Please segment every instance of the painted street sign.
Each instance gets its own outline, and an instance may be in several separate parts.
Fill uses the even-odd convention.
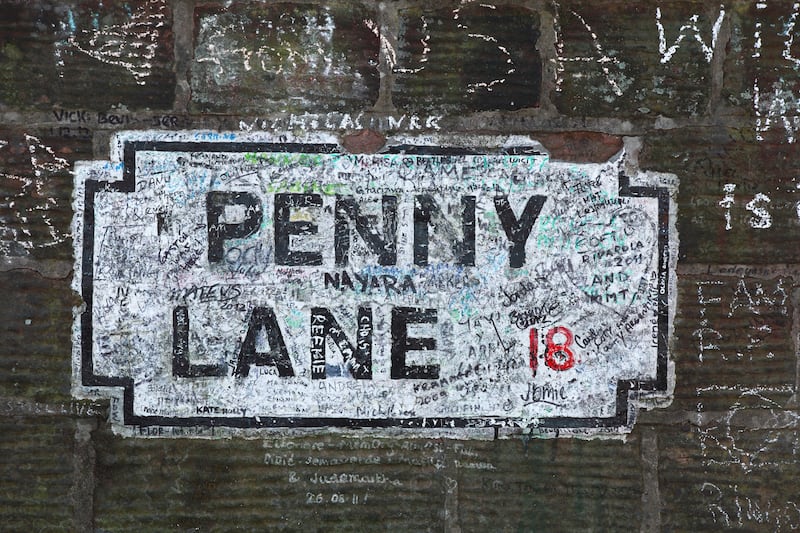
[[[120,135],[112,147],[112,161],[80,164],[76,167],[75,238],[77,289],[85,300],[74,325],[74,386],[77,396],[110,396],[115,428],[137,434],[151,434],[154,427],[268,428],[273,427],[526,428],[556,432],[621,432],[633,426],[636,402],[669,395],[668,345],[675,243],[668,190],[655,183],[633,184],[626,174],[624,153],[603,164],[556,163],[530,145],[469,149],[404,143],[374,155],[346,154],[333,142],[289,142],[230,134]]]

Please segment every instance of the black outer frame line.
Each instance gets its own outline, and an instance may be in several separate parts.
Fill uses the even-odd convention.
[[[134,413],[134,378],[95,375],[93,360],[93,284],[95,219],[94,212],[97,192],[135,193],[135,157],[137,151],[197,152],[229,152],[318,153],[331,154],[342,153],[338,145],[330,144],[182,141],[126,141],[123,146],[123,180],[114,182],[85,181],[85,192],[81,291],[86,308],[81,317],[81,381],[84,386],[123,387],[123,424],[137,426],[260,428],[264,427],[419,428],[481,428],[522,427],[520,419],[497,417],[463,418],[459,417],[407,418],[333,418],[255,416],[251,417],[181,417],[141,416]],[[642,393],[667,391],[669,280],[669,195],[667,188],[631,186],[629,177],[623,173],[618,176],[619,195],[630,197],[652,197],[658,199],[658,267],[659,283],[657,371],[656,380],[618,380],[615,415],[611,417],[562,417],[540,418],[535,427],[560,429],[625,428],[630,422],[628,414],[630,400]],[[533,147],[513,147],[495,151],[479,151],[469,148],[399,145],[379,153],[391,154],[460,156],[465,155],[542,155]]]

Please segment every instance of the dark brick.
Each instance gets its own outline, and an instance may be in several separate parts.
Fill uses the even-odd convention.
[[[64,2],[49,0],[26,2],[6,0],[0,2],[0,108],[48,108],[54,105],[77,106],[92,109],[106,109],[113,106],[168,108],[173,103],[175,82],[172,70],[172,39],[169,9],[166,0],[132,3],[88,0]]]
[[[53,259],[72,262],[72,242],[70,228],[72,217],[71,201],[72,189],[72,169],[76,160],[91,158],[91,146],[88,141],[55,135],[51,128],[33,128],[26,130],[0,130],[0,141],[7,143],[0,145],[0,256],[27,256],[37,259]]]
[[[74,422],[64,418],[52,418],[42,419],[19,417],[1,417],[0,422],[0,516],[3,531],[74,531],[72,495],[74,468],[72,458],[75,431]]]
[[[563,530],[616,530],[639,523],[642,477],[637,436],[628,441],[532,440],[473,441],[393,439],[328,436],[215,441],[131,440],[100,433],[97,440],[97,527],[117,531],[174,528],[206,530],[233,524],[244,530],[431,531],[461,527],[466,531],[524,531],[541,528]],[[346,481],[320,483],[324,479],[345,474]],[[350,474],[363,477],[361,481],[347,478]]]
[[[675,173],[680,181],[678,200],[681,260],[698,263],[758,263],[797,262],[800,258],[800,234],[797,230],[800,223],[796,206],[800,196],[797,179],[800,174],[800,152],[792,145],[782,144],[742,142],[731,139],[731,130],[720,127],[676,130],[647,136],[640,158],[642,168]],[[730,208],[730,229],[726,229],[725,204],[725,184],[735,184],[734,201]],[[764,222],[754,211],[758,208],[766,209],[770,216],[770,227],[753,227],[753,222]],[[770,202],[757,198],[759,194],[765,195]]]
[[[747,115],[749,124],[741,129],[742,138],[750,141],[760,139],[772,142],[797,142],[800,126],[800,83],[798,76],[800,69],[800,53],[798,49],[800,30],[797,26],[798,7],[792,2],[746,2],[736,1],[731,12],[731,40],[724,66],[724,81],[722,95],[726,103],[737,108],[737,113]]]
[[[661,514],[662,528],[666,531],[716,531],[732,529],[744,531],[783,531],[797,528],[800,524],[800,514],[796,502],[800,501],[800,494],[796,480],[799,473],[796,458],[798,444],[796,431],[791,429],[757,429],[737,428],[733,418],[707,428],[676,428],[662,429],[659,433],[660,454],[659,461],[660,494],[664,505]]]
[[[67,280],[49,280],[31,271],[16,270],[0,273],[0,286],[8,304],[0,307],[0,337],[3,341],[0,345],[0,397],[22,397],[39,401],[66,399],[70,398],[71,356],[71,333],[72,307],[80,302],[69,288]]]
[[[368,531],[389,530],[441,530],[443,480],[430,458],[443,455],[427,447],[425,441],[379,440],[328,437],[254,440],[158,440],[124,439],[102,434],[98,439],[97,463],[96,522],[100,529],[118,531],[164,530],[173,528],[209,530],[234,526],[244,530]]]
[[[398,107],[410,112],[425,111],[444,113],[497,110],[514,110],[538,106],[541,88],[542,66],[537,44],[540,33],[539,13],[526,8],[513,6],[494,6],[463,3],[446,8],[422,7],[405,8],[400,11],[400,31],[394,68],[395,80],[392,95],[393,103]]]
[[[711,95],[711,65],[693,30],[684,30],[685,36],[677,49],[666,62],[661,62],[681,33],[681,27],[690,23],[691,17],[696,14],[700,37],[707,46],[711,45],[713,26],[719,16],[719,4],[700,1],[675,1],[661,5],[645,0],[623,2],[606,0],[592,2],[572,0],[558,3],[555,13],[557,27],[556,90],[551,97],[560,112],[569,115],[600,116],[693,116],[705,114]],[[663,26],[666,46],[665,54],[661,54],[655,10],[661,8],[660,22]]]
[[[376,21],[376,11],[348,4],[335,4],[323,7],[304,4],[284,3],[267,5],[260,2],[234,2],[232,6],[207,5],[196,8],[196,41],[191,75],[192,108],[197,111],[241,113],[279,111],[350,111],[367,110],[378,98],[379,75],[377,67],[379,49],[378,36],[367,27],[367,20]]]
[[[457,470],[460,524],[465,531],[615,531],[638,528],[641,520],[642,475],[638,435],[634,434],[627,442],[594,440],[586,441],[571,439],[521,441],[517,440],[465,443],[463,447],[476,455],[450,454],[463,465],[488,464],[494,469],[463,467]]]
[[[754,398],[747,391],[762,389],[770,392],[776,400],[786,401],[792,393],[796,377],[796,360],[791,332],[794,309],[791,300],[794,284],[791,278],[756,279],[705,275],[707,276],[680,276],[678,296],[679,307],[675,322],[675,342],[673,348],[673,358],[676,363],[675,407],[693,411],[701,405],[703,410],[729,410],[733,404],[746,405]]]

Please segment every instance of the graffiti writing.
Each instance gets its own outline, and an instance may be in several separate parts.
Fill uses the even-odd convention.
[[[664,329],[668,323],[670,272],[668,195],[642,188],[633,196],[620,172],[624,159],[575,167],[520,150],[496,155],[402,151],[367,156],[339,154],[326,145],[306,145],[305,152],[218,135],[188,142],[126,143],[127,178],[75,182],[87,208],[76,207],[77,227],[94,228],[77,236],[77,252],[93,261],[76,263],[91,281],[93,303],[77,332],[88,348],[80,353],[82,384],[134,379],[126,393],[138,399],[117,417],[129,425],[155,419],[171,425],[206,423],[242,427],[269,425],[396,425],[416,428],[542,424],[558,427],[578,418],[593,427],[626,429],[631,424],[615,387],[640,382],[657,391],[668,391]],[[124,361],[122,354],[140,354]]]

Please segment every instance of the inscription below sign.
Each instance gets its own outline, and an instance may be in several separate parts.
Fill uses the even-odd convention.
[[[75,325],[75,388],[80,395],[97,395],[114,386],[123,394],[111,407],[116,426],[345,427],[532,427],[620,431],[633,425],[632,399],[667,393],[670,260],[669,196],[664,188],[631,186],[622,171],[623,155],[605,164],[579,165],[553,162],[527,147],[490,154],[436,147],[400,146],[378,155],[345,155],[333,144],[280,144],[246,141],[148,141],[120,137],[121,162],[77,166],[76,269],[85,306]]]

